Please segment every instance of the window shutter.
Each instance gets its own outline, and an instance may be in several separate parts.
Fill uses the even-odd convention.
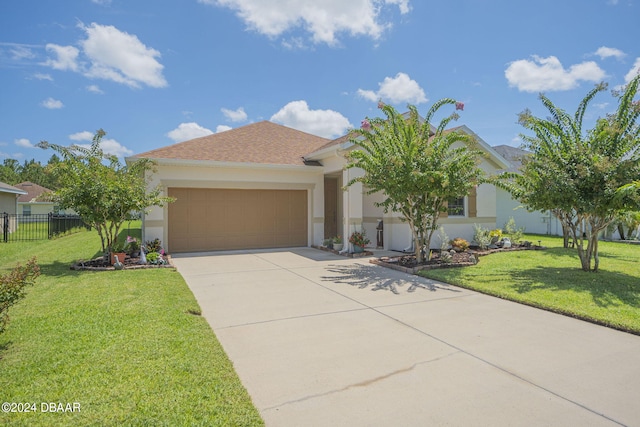
[[[477,190],[475,186],[471,191],[468,196],[468,216],[471,217],[477,217]]]

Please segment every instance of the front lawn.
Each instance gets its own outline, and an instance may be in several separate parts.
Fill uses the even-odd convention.
[[[482,257],[477,265],[470,267],[423,271],[421,275],[488,294],[580,318],[640,335],[640,245],[609,242],[600,242],[600,273],[589,273],[581,270],[580,262],[575,249],[563,249],[561,237],[530,235],[524,237],[536,243],[539,239],[548,250],[505,252]]]
[[[4,274],[19,262],[23,264],[35,254],[43,272],[25,298],[10,310],[11,321],[6,332],[0,336],[0,402],[35,403],[36,413],[0,413],[0,425],[48,426],[53,425],[208,425],[263,425],[262,421],[208,323],[200,316],[197,302],[179,273],[171,269],[94,272],[73,271],[68,268],[74,260],[93,257],[100,246],[97,232],[82,232],[50,241],[0,244],[0,274]],[[49,403],[80,404],[80,412],[62,413],[41,412]]]

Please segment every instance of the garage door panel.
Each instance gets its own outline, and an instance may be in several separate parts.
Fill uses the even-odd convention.
[[[170,251],[175,252],[282,247],[299,246],[306,246],[308,237],[307,190],[247,190],[223,189],[169,188],[169,195],[178,199],[168,207],[169,236],[168,245]]]

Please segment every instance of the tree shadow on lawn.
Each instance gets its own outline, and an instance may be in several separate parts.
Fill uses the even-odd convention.
[[[418,289],[423,289],[434,292],[438,290],[445,290],[451,292],[462,292],[462,291],[448,284],[442,283],[426,278],[405,273],[379,266],[358,264],[352,264],[350,265],[330,265],[327,271],[337,274],[332,276],[323,276],[321,280],[341,284],[345,284],[362,290],[367,289],[374,291],[384,290],[397,294],[406,287],[406,292],[413,292]]]
[[[640,305],[640,284],[637,284],[637,277],[618,272],[604,271],[597,273],[585,272],[578,268],[564,268],[537,266],[512,273],[511,277],[514,283],[511,287],[520,294],[524,294],[537,290],[570,291],[581,293],[589,293],[593,301],[597,306],[605,308],[625,304],[636,307]]]

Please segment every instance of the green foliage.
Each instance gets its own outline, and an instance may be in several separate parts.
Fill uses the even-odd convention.
[[[369,239],[366,235],[366,231],[363,229],[361,232],[355,231],[352,233],[349,239],[349,242],[356,246],[363,247],[370,243]]]
[[[479,246],[481,250],[486,250],[491,243],[490,230],[479,225],[474,223],[474,236],[473,241]]]
[[[145,251],[148,252],[160,252],[162,248],[161,241],[159,238],[155,238],[154,240],[148,241],[145,242]]]
[[[54,197],[62,208],[72,208],[89,224],[96,229],[101,239],[103,252],[114,250],[121,227],[133,212],[141,212],[153,206],[161,206],[173,200],[162,196],[162,190],[159,186],[147,192],[148,183],[155,164],[150,159],[141,159],[123,166],[117,157],[105,154],[99,144],[106,133],[102,130],[98,130],[89,149],[78,146],[65,147],[43,141],[38,145],[42,148],[51,148],[63,156],[61,161],[52,166],[52,172],[60,183],[60,188],[55,192]]]
[[[391,106],[380,103],[379,107],[387,118],[364,119],[363,127],[352,131],[351,142],[360,148],[349,152],[347,168],[360,168],[365,174],[353,179],[347,185],[359,182],[364,185],[368,194],[381,193],[385,199],[377,205],[384,208],[385,212],[392,211],[400,213],[411,229],[418,261],[422,260],[422,248],[429,248],[433,233],[437,230],[439,216],[445,211],[448,200],[468,195],[473,187],[482,181],[483,173],[479,166],[480,152],[471,148],[475,142],[474,136],[455,130],[445,130],[446,126],[458,117],[456,112],[441,121],[436,129],[431,123],[434,116],[441,107],[452,104],[462,105],[451,99],[442,99],[434,104],[428,111],[424,120],[420,117],[415,106],[409,105],[405,115],[399,113]]]
[[[513,217],[510,217],[508,221],[504,225],[505,233],[509,236],[511,240],[514,244],[522,240],[525,231],[525,227],[518,228],[515,221]]]
[[[571,115],[554,105],[550,99],[541,94],[540,99],[551,115],[548,119],[542,119],[534,116],[527,110],[520,114],[520,123],[527,129],[533,132],[533,136],[522,135],[526,147],[533,154],[524,159],[521,174],[505,173],[497,184],[506,189],[530,210],[551,210],[561,222],[565,231],[574,239],[583,270],[588,271],[598,271],[599,265],[598,248],[598,236],[614,219],[619,211],[640,210],[640,198],[634,191],[626,190],[640,175],[640,126],[636,123],[640,112],[640,104],[633,100],[638,90],[640,74],[628,84],[623,93],[618,96],[618,108],[616,112],[598,120],[594,128],[583,132],[582,122],[588,104],[600,92],[606,89],[606,85],[600,84],[590,91],[581,102],[575,114]]]
[[[60,159],[54,154],[49,160],[47,165],[43,165],[39,162],[33,159],[24,161],[22,165],[16,159],[5,159],[0,166],[0,182],[4,182],[13,185],[27,181],[35,183],[49,189],[54,190],[58,188],[58,182],[51,170],[52,165],[56,164]]]
[[[146,256],[147,262],[150,264],[158,264],[158,263],[161,258],[160,254],[158,252],[154,251],[147,253]]]
[[[0,275],[0,334],[5,331],[9,321],[8,309],[26,296],[26,286],[34,284],[35,280],[40,274],[40,269],[36,262],[35,256],[24,266],[18,265],[10,272],[4,275]]]

